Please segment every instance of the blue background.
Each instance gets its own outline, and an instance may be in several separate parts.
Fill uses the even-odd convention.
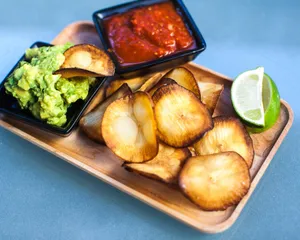
[[[206,40],[208,46],[207,50],[197,58],[196,62],[232,77],[245,70],[264,65],[266,71],[276,81],[282,98],[289,102],[296,114],[292,129],[284,141],[237,222],[225,233],[214,235],[205,235],[182,224],[121,192],[10,133],[0,128],[0,239],[157,239],[297,239],[300,226],[300,153],[299,142],[300,136],[299,117],[300,75],[299,71],[300,61],[300,1],[296,0],[199,0],[186,0],[185,2]],[[37,40],[50,41],[68,24],[78,20],[91,20],[91,14],[96,10],[124,2],[116,0],[52,1],[31,0],[25,1],[10,0],[1,3],[0,26],[0,79],[3,79],[28,46]]]

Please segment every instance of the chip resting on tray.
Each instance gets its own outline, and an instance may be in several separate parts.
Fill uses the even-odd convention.
[[[198,141],[194,146],[195,150],[198,155],[204,155],[217,153],[229,151],[235,151],[243,157],[250,168],[254,157],[254,152],[252,140],[245,128],[238,118],[230,117],[215,117],[213,120],[214,124],[214,128],[205,134],[205,136]]]
[[[163,86],[165,86],[171,84],[176,84],[176,81],[172,79],[168,78],[162,78],[161,80],[150,89],[147,91],[152,97],[156,91],[157,90]]]
[[[206,82],[197,81],[199,87],[201,92],[201,100],[206,106],[212,115],[217,105],[222,92],[224,88],[225,87],[221,84],[218,84]]]
[[[106,88],[106,97],[110,96],[112,93],[116,91],[119,87],[125,83],[127,83],[130,88],[133,92],[137,91],[150,77],[151,79],[151,74],[146,75],[140,76],[134,78],[128,79],[117,79],[110,82]]]
[[[145,82],[140,88],[139,91],[142,91],[147,92],[157,84],[160,80],[162,76],[162,74],[161,73],[157,73],[155,74],[147,80]]]
[[[217,210],[224,210],[228,207],[237,204],[247,193],[250,187],[250,176],[247,164],[241,156],[234,152],[226,152],[222,153],[192,157],[188,159],[181,172],[179,178],[179,185],[184,194],[193,202],[201,208],[208,211]]]
[[[172,147],[185,147],[189,146],[195,142],[207,131],[213,127],[212,117],[204,105],[196,95],[190,91],[176,84],[169,84],[158,89],[153,95],[155,120],[156,118],[159,139]]]
[[[186,68],[182,67],[178,67],[169,71],[164,77],[165,78],[169,78],[174,80],[181,86],[193,92],[197,97],[201,99],[201,94],[196,80],[192,72]]]
[[[102,122],[102,134],[106,144],[117,156],[128,162],[144,162],[153,158],[158,154],[158,143],[156,135],[156,124],[152,107],[152,101],[149,95],[143,92],[136,92],[136,93],[128,95],[115,101],[108,106],[104,114]]]
[[[104,113],[107,107],[114,101],[120,98],[130,94],[132,93],[130,89],[126,83],[125,83],[115,92],[96,107],[90,112],[85,115],[85,116],[81,118],[80,123],[79,123],[81,128],[85,133],[87,136],[96,141],[102,143],[104,142],[102,135],[102,131],[101,126]]]
[[[174,148],[161,143],[159,145],[159,151],[156,157],[149,161],[142,163],[127,163],[123,165],[127,170],[135,172],[141,175],[161,181],[167,183],[177,183],[178,175],[184,162],[187,158],[191,156],[191,154],[187,148]]]

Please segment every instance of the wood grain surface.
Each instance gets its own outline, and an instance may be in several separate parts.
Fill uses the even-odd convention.
[[[285,101],[281,100],[281,114],[276,124],[269,130],[263,133],[251,135],[254,143],[255,153],[255,158],[251,170],[252,185],[249,192],[236,207],[231,207],[224,211],[212,212],[206,212],[201,210],[182,195],[178,189],[170,187],[162,183],[128,172],[121,167],[122,162],[105,146],[96,143],[87,138],[79,129],[75,129],[69,137],[60,137],[28,125],[3,114],[0,114],[0,125],[12,132],[46,150],[89,173],[125,192],[134,197],[203,232],[211,233],[215,233],[223,231],[228,228],[235,222],[265,171],[291,126],[293,119],[293,112],[289,106]],[[230,95],[231,79],[227,77],[201,66],[189,62],[185,67],[189,68],[194,74],[197,80],[208,82],[219,83],[224,85],[224,89],[214,115],[227,115],[231,116],[235,114],[231,104]],[[90,43],[102,47],[93,24],[90,22],[77,22],[68,26],[53,40],[52,44],[60,44],[70,41],[74,43]],[[103,99],[103,92],[101,89],[88,109],[88,111],[100,101]]]

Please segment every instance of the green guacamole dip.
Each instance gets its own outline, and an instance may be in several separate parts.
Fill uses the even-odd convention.
[[[71,42],[66,44],[50,47],[45,47],[29,49],[27,50],[25,55],[26,61],[21,61],[17,69],[8,77],[8,79],[4,85],[7,93],[10,94],[17,99],[22,109],[29,109],[33,115],[37,118],[47,122],[49,124],[57,126],[63,126],[67,120],[66,115],[68,107],[73,103],[80,99],[84,100],[87,96],[91,85],[95,83],[95,78],[87,77],[77,77],[66,79],[52,73],[57,70],[65,60],[63,53],[72,46]]]

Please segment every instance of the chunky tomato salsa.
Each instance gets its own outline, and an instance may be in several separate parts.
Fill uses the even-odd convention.
[[[194,48],[195,46],[195,41],[183,21],[179,13],[171,2],[166,2],[130,10],[121,14],[117,14],[107,18],[104,20],[104,24],[112,49],[121,65],[128,65],[140,63],[152,60],[181,51]]]

